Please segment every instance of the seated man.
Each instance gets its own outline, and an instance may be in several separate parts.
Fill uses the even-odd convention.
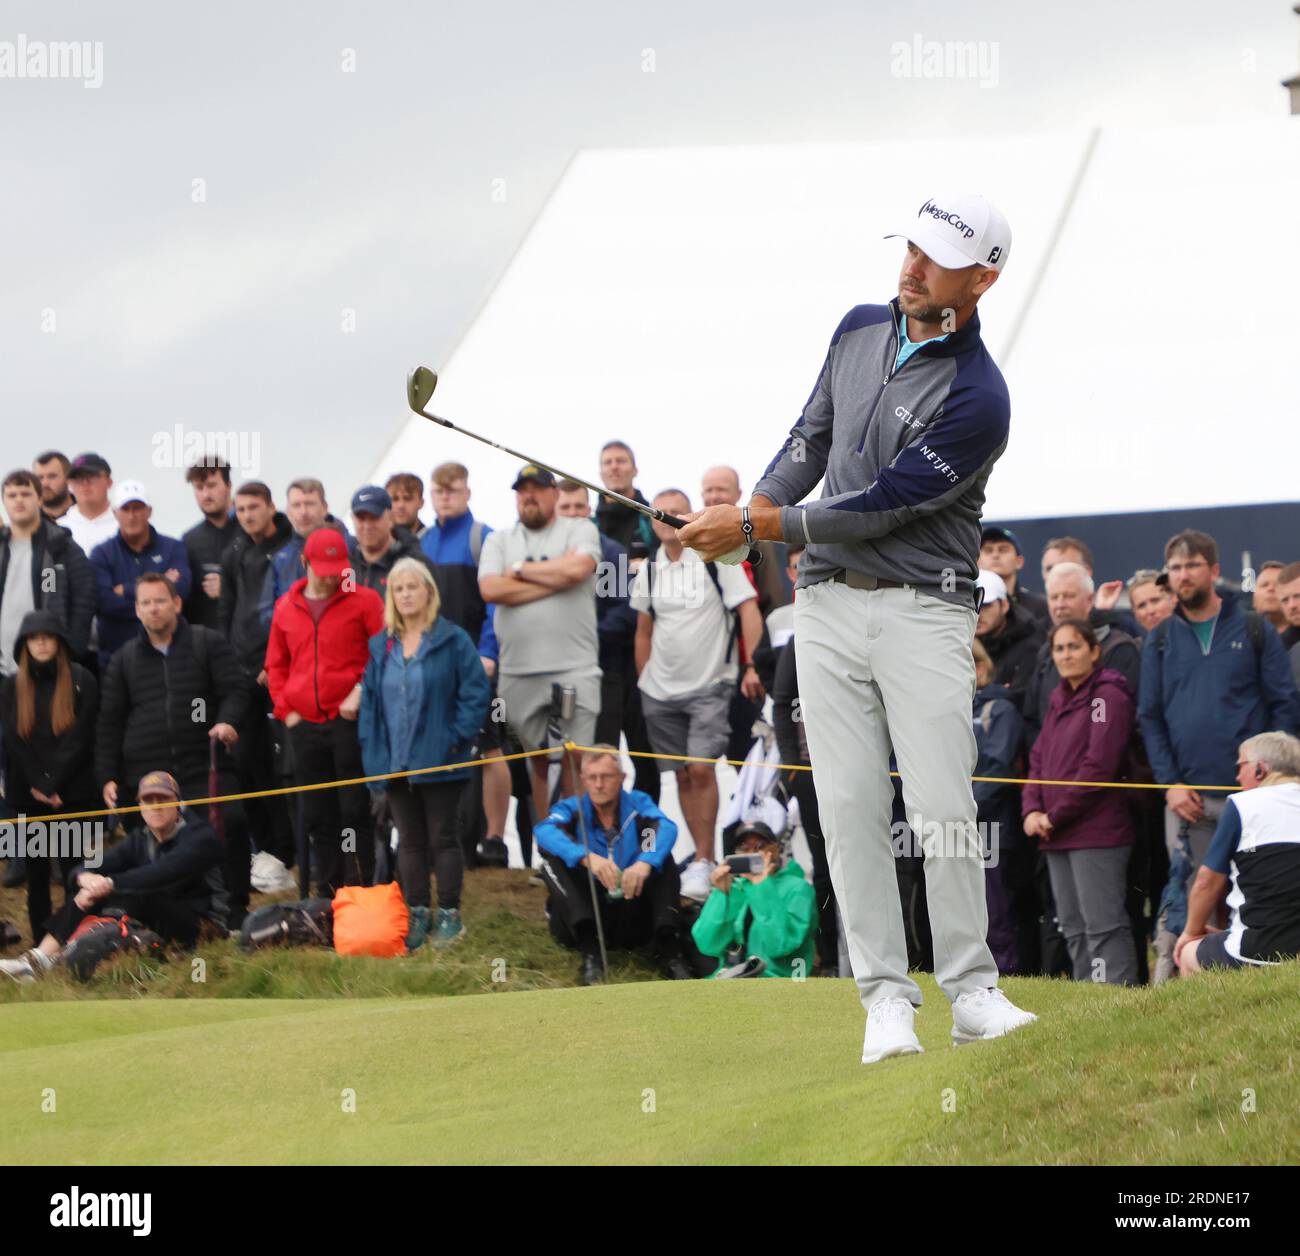
[[[682,958],[679,918],[680,879],[672,855],[678,828],[645,792],[623,789],[623,769],[617,748],[599,743],[583,753],[579,778],[583,794],[558,800],[542,822],[535,826],[534,836],[545,857],[540,871],[548,887],[547,916],[551,933],[560,944],[581,951],[580,985],[592,985],[604,980],[590,878],[594,877],[607,948],[628,949],[654,941],[656,952],[673,979],[693,979],[694,973]]]
[[[714,887],[691,931],[698,950],[719,960],[714,978],[761,976],[773,977],[810,976],[815,958],[815,941],[819,920],[814,891],[798,863],[788,857],[785,843],[762,821],[750,821],[737,830],[736,856],[758,854],[762,860],[762,872],[734,875],[727,860],[717,865],[710,876]]]
[[[1174,946],[1174,960],[1185,976],[1210,968],[1238,968],[1248,965],[1268,965],[1300,955],[1300,739],[1283,732],[1266,732],[1243,741],[1238,754],[1237,778],[1243,792],[1228,796],[1213,838],[1189,894],[1185,929]],[[1232,878],[1232,888],[1228,903],[1232,915],[1226,932],[1208,924]]]
[[[189,948],[196,944],[203,921],[210,921],[225,932],[225,892],[221,869],[226,857],[221,842],[201,815],[173,805],[182,797],[178,783],[169,773],[156,771],[145,774],[138,785],[142,825],[105,854],[97,872],[79,865],[69,874],[69,888],[76,890],[46,924],[47,932],[38,945],[16,959],[0,961],[0,971],[20,983],[29,983],[51,971],[83,917],[116,907],[163,937]]]

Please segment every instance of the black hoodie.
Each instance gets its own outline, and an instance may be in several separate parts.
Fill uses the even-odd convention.
[[[1043,630],[1030,613],[1011,602],[1002,632],[979,637],[994,665],[994,681],[1007,687],[1008,692],[1005,696],[1020,710],[1034,674],[1043,638]]]
[[[8,676],[0,689],[0,714],[8,760],[7,801],[18,810],[39,809],[43,805],[30,799],[30,789],[38,789],[48,797],[57,795],[65,808],[78,810],[97,804],[91,760],[98,705],[98,685],[92,673],[70,659],[76,722],[59,737],[52,732],[51,713],[57,677],[57,659],[46,663],[30,662],[34,682],[36,724],[29,739],[19,737],[17,727],[17,675]],[[55,635],[70,649],[67,633],[57,615],[49,611],[34,611],[24,617],[14,646],[17,657],[26,638],[39,633]]]

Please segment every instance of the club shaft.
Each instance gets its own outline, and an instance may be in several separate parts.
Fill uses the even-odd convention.
[[[550,472],[561,479],[567,479],[579,484],[591,491],[611,498],[628,507],[651,518],[677,528],[687,527],[685,521],[635,499],[601,486],[596,485],[568,472],[549,465],[541,460],[474,432],[440,416],[431,414],[426,410],[419,410],[420,415],[441,425]]]
[[[640,501],[604,487],[596,485],[580,477],[553,466],[457,424],[443,417],[431,413],[426,409],[416,409],[416,413],[437,424],[471,438],[511,456],[550,472],[558,478],[570,480],[597,494],[608,497],[652,519],[657,520],[677,529],[687,527],[686,521]],[[762,554],[754,545],[748,548],[748,560],[755,566],[761,562]]]

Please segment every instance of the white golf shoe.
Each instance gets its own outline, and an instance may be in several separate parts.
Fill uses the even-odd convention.
[[[993,987],[980,989],[960,995],[952,1005],[953,1017],[952,1040],[957,1044],[997,1038],[1037,1020],[1037,1015],[1018,1008],[1010,1002],[1000,989]]]
[[[915,1009],[908,999],[900,997],[890,997],[874,1001],[868,1012],[862,1059],[863,1064],[870,1064],[893,1056],[922,1053],[923,1049],[914,1031]]]

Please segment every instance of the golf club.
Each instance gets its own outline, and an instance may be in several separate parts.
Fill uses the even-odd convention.
[[[598,494],[611,498],[632,509],[675,528],[687,527],[687,521],[609,489],[597,486],[581,478],[455,424],[449,420],[429,412],[426,408],[437,385],[437,373],[422,365],[407,375],[407,394],[409,407],[422,417],[550,472],[559,478],[571,480]],[[747,559],[753,566],[761,562],[762,554],[758,547],[742,544],[718,557],[715,561],[728,564],[737,564]]]

